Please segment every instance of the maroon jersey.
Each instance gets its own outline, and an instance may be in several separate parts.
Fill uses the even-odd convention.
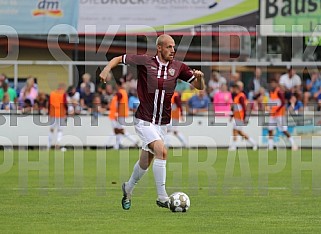
[[[137,92],[140,103],[136,112],[135,117],[156,124],[162,125],[170,123],[171,113],[171,99],[175,89],[178,79],[191,83],[195,78],[191,69],[183,63],[175,60],[167,62],[166,64],[160,62],[157,56],[152,57],[145,55],[131,55],[127,54],[122,57],[124,64],[132,65],[137,67],[138,73]]]

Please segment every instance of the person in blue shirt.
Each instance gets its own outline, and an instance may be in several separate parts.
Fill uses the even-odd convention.
[[[207,92],[203,90],[199,90],[197,94],[191,97],[188,102],[187,109],[188,114],[194,115],[197,114],[205,112],[207,112],[209,106],[210,100],[206,93]]]
[[[297,93],[293,93],[295,94],[292,94],[288,104],[288,109],[290,112],[293,111],[297,114],[300,113],[302,113],[304,107],[303,103],[299,100],[299,94]]]
[[[313,99],[318,100],[318,97],[321,92],[320,93],[321,87],[321,79],[320,75],[318,71],[314,71],[311,76],[311,78],[306,80],[306,90],[304,93],[304,106],[307,106],[308,103],[310,98],[315,98]]]
[[[135,113],[140,103],[140,102],[137,96],[137,92],[132,92],[132,94],[129,98],[128,103],[129,109],[134,113]]]

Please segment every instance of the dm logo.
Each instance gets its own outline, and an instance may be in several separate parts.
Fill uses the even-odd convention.
[[[33,10],[32,15],[35,16],[47,16],[56,17],[60,17],[63,15],[63,11],[60,8],[60,1],[58,0],[39,0],[37,5],[37,9]]]
[[[210,9],[216,7],[221,0],[215,0],[209,7]]]

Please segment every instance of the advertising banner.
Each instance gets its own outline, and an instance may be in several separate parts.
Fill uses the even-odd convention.
[[[71,26],[75,28],[77,27],[79,8],[79,1],[63,0],[0,0],[0,34],[6,34],[16,32],[19,34],[48,34],[54,26],[61,26],[60,28],[61,32],[70,33],[76,30],[71,30]],[[62,27],[64,23],[65,27]]]
[[[211,33],[218,30],[218,25],[237,25],[245,27],[249,31],[255,31],[255,28],[258,23],[258,1],[248,0],[80,0],[78,32],[85,34],[101,34],[116,33],[121,34],[134,32],[152,32],[165,30],[195,32],[195,27],[202,25],[212,25],[213,29],[207,29]]]
[[[260,0],[260,16],[261,34],[265,36],[310,36],[313,34],[314,36],[321,35],[321,1],[317,0],[289,0],[285,1],[267,0]]]

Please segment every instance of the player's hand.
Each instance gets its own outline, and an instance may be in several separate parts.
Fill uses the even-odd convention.
[[[108,82],[110,79],[109,72],[110,74],[110,69],[109,69],[105,67],[101,72],[99,76],[100,77],[100,81],[104,83]]]
[[[198,70],[193,69],[193,75],[198,79],[202,79],[204,77],[204,73]]]

